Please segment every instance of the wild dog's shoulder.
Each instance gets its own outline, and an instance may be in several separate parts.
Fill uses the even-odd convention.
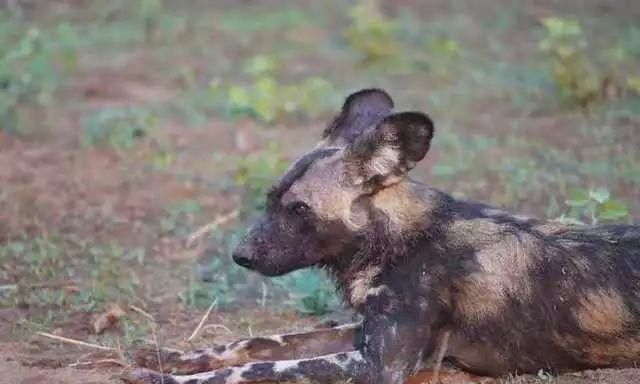
[[[460,245],[469,246],[477,250],[485,245],[499,243],[504,240],[522,239],[527,236],[539,238],[545,234],[563,230],[563,226],[552,223],[536,218],[513,213],[481,203],[457,199],[451,197],[441,199],[446,205],[448,219],[445,225],[445,232],[449,241],[454,245]]]

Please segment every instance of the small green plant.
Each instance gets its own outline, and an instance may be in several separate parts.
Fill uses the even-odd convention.
[[[263,8],[253,11],[247,8],[234,10],[231,6],[222,16],[219,21],[219,28],[224,31],[232,33],[236,36],[241,35],[270,32],[280,30],[291,30],[301,25],[306,25],[311,21],[308,16],[294,7],[274,7],[270,9]]]
[[[25,303],[34,307],[45,308],[55,308],[62,313],[70,308],[86,311],[93,311],[106,302],[125,297],[130,300],[134,298],[139,280],[130,266],[134,263],[141,265],[144,261],[144,250],[136,249],[129,252],[115,243],[104,244],[78,243],[62,236],[43,235],[28,239],[13,240],[0,248],[0,280],[14,282],[8,285],[0,303],[7,304]],[[90,277],[90,283],[77,291],[67,291],[64,287],[77,285],[83,277]]]
[[[562,215],[558,220],[565,223],[580,225],[587,223],[594,225],[604,221],[612,221],[624,219],[628,217],[629,213],[628,209],[624,203],[618,200],[612,198],[610,192],[604,187],[586,190],[576,190],[570,193],[566,203],[570,208],[569,212]]]
[[[640,96],[640,76],[628,76],[627,79],[627,84],[628,88],[632,91],[638,96]]]
[[[351,23],[345,33],[345,37],[349,45],[360,54],[363,64],[375,64],[394,60],[400,56],[400,48],[395,33],[395,26],[393,22],[385,17],[374,0],[362,0],[348,10],[348,16]]]
[[[586,108],[599,101],[603,76],[597,72],[593,63],[588,56],[587,50],[588,46],[581,26],[577,20],[554,17],[550,17],[540,20],[545,30],[546,34],[539,44],[540,50],[548,56],[551,62],[554,83],[564,99],[581,107]]]
[[[276,57],[267,55],[256,55],[241,65],[242,72],[247,76],[247,80],[239,84],[229,84],[214,76],[205,89],[198,89],[193,79],[185,81],[189,88],[182,97],[172,102],[171,106],[192,125],[199,125],[204,123],[209,115],[218,115],[222,113],[233,119],[243,117],[249,117],[258,121],[269,124],[288,119],[314,118],[334,108],[339,102],[341,96],[330,82],[319,76],[311,76],[297,79],[295,83],[284,83],[279,80],[278,73],[282,64]]]
[[[61,254],[61,245],[59,239],[44,235],[28,239],[14,240],[0,247],[0,261],[3,264],[0,267],[0,279],[12,281],[16,276],[28,276],[36,280],[44,280],[57,277],[61,270],[64,271],[65,261]],[[11,266],[12,270],[5,270],[3,266]]]
[[[160,229],[163,234],[169,234],[183,236],[187,234],[192,230],[192,226],[195,220],[196,215],[202,211],[202,206],[196,201],[188,199],[176,202],[165,209],[166,215],[159,220]]]
[[[440,37],[433,39],[429,39],[425,45],[425,55],[424,60],[429,71],[442,76],[447,76],[451,75],[451,71],[458,58],[462,55],[462,49],[456,40],[449,37]]]
[[[245,189],[245,204],[248,210],[261,209],[264,207],[264,200],[267,190],[273,183],[277,177],[283,173],[288,165],[279,146],[275,144],[270,144],[266,150],[243,157],[238,157],[236,167],[235,178],[237,184]]]
[[[180,300],[186,307],[191,308],[205,309],[214,303],[218,307],[223,307],[233,302],[233,292],[232,288],[227,282],[226,275],[222,275],[223,280],[210,281],[204,282],[195,275],[190,278],[187,290],[179,295]]]
[[[115,148],[129,148],[133,147],[137,139],[148,135],[154,127],[156,120],[154,115],[148,112],[136,109],[130,109],[107,109],[101,110],[93,114],[87,119],[82,140],[85,145],[106,145]]]
[[[330,83],[319,77],[310,77],[302,80],[296,85],[288,85],[279,83],[275,75],[279,65],[278,61],[268,56],[256,56],[244,64],[244,71],[253,79],[251,84],[247,86],[233,85],[228,87],[227,93],[228,107],[228,113],[232,116],[247,115],[268,123],[272,123],[281,118],[289,116],[302,116],[315,117],[324,111],[330,108],[335,98],[336,92]],[[217,83],[212,86],[219,87]]]
[[[311,269],[305,269],[276,279],[275,284],[279,285],[289,293],[290,299],[301,313],[312,315],[320,316],[330,312],[331,308],[337,305],[338,301],[335,291],[334,285],[322,271]]]
[[[77,37],[74,30],[67,24],[62,23],[55,29],[51,31],[45,31],[38,28],[16,20],[0,10],[0,129],[9,132],[23,132],[26,128],[22,125],[27,117],[25,109],[30,106],[44,106],[50,103],[56,90],[60,83],[64,72],[72,68],[76,60],[76,53]]]
[[[164,12],[164,5],[162,0],[140,0],[134,3],[134,10],[137,15],[136,16],[141,20],[144,27],[144,36],[146,42],[153,39],[157,32],[159,22]]]
[[[72,303],[76,308],[88,311],[95,311],[108,302],[124,299],[132,300],[136,297],[136,293],[139,283],[139,279],[136,273],[127,261],[131,255],[127,253],[125,249],[115,242],[111,242],[107,244],[95,244],[87,245],[83,251],[87,258],[87,269],[91,284],[73,299]],[[136,258],[139,263],[145,260],[138,255]]]

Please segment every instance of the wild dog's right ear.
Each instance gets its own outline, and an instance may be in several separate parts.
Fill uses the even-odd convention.
[[[434,132],[434,125],[429,116],[421,112],[403,112],[390,115],[385,118],[376,126],[371,128],[357,138],[355,142],[346,148],[345,161],[347,174],[355,184],[364,186],[366,190],[373,191],[380,187],[388,186],[399,182],[418,162],[424,158],[429,149]]]
[[[381,89],[373,89],[364,89],[352,94],[346,98],[341,112],[325,130],[323,133],[323,145],[330,145],[345,146],[354,143],[357,137],[370,127],[378,125],[383,119],[391,114],[394,106],[394,102],[387,92]]]

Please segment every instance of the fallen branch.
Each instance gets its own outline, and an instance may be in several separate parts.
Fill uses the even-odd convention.
[[[94,344],[82,341],[59,336],[44,332],[37,332],[38,335],[59,341],[86,347],[100,350],[114,352],[118,352],[115,348],[103,346],[102,345]]]
[[[203,327],[202,327],[201,331],[203,332],[209,329],[222,329],[228,333],[232,334],[234,332],[227,327],[221,324],[209,324]]]
[[[76,281],[72,280],[66,281],[56,281],[44,282],[28,284],[10,284],[0,285],[0,291],[14,291],[22,289],[36,289],[59,288],[76,287],[80,284]]]
[[[140,308],[130,303],[129,308],[132,310],[142,315],[151,321],[151,322],[156,323],[155,319],[152,315]]]
[[[92,367],[100,365],[117,365],[123,367],[129,367],[129,364],[128,364],[122,360],[118,359],[102,359],[94,361],[80,362],[73,363],[68,365],[68,367],[77,368],[83,368]]]
[[[204,325],[205,322],[209,316],[212,310],[217,303],[217,297],[211,304],[196,327],[191,335],[187,340],[187,342],[191,342],[197,335],[200,331]]]
[[[187,248],[192,247],[195,242],[208,233],[227,222],[236,218],[239,216],[239,210],[234,210],[229,213],[225,215],[220,216],[211,222],[199,228],[190,235],[189,235],[185,244]]]

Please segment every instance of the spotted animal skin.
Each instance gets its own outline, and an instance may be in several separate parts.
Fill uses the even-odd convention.
[[[441,355],[464,371],[493,377],[514,373],[559,372],[605,367],[625,367],[640,364],[640,225],[570,226],[517,215],[482,204],[461,200],[412,179],[406,174],[427,155],[435,131],[431,119],[422,112],[395,112],[392,98],[383,90],[367,89],[348,96],[341,111],[325,131],[319,145],[293,164],[268,194],[266,212],[251,229],[232,256],[239,265],[272,277],[305,267],[320,267],[332,274],[345,301],[365,319],[355,338],[355,347],[347,351],[318,345],[309,355],[293,347],[291,355],[274,353],[236,359],[238,366],[183,376],[164,375],[164,383],[243,383],[303,380],[326,383],[346,379],[354,383],[401,384],[442,351]],[[158,374],[140,370],[141,383],[158,383]],[[258,342],[258,349],[270,345],[282,352],[281,340]],[[202,358],[207,362],[197,368],[215,369],[211,358]],[[247,360],[266,360],[250,364]]]

